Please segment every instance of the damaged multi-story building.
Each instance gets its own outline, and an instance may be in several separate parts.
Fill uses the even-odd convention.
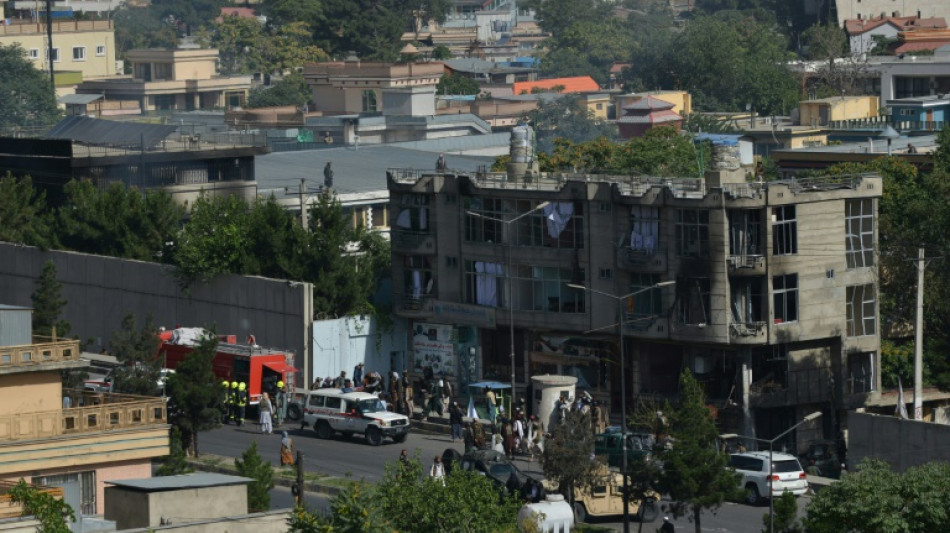
[[[842,414],[862,404],[879,389],[877,214],[882,178],[871,174],[786,181],[750,181],[751,158],[737,137],[715,137],[713,170],[701,178],[665,178],[535,172],[528,163],[509,165],[509,173],[463,173],[393,169],[389,171],[395,313],[409,320],[412,372],[421,372],[426,365],[457,380],[462,391],[470,383],[488,378],[508,383],[513,371],[517,397],[528,393],[532,375],[551,373],[577,376],[578,387],[620,412],[620,381],[625,378],[628,403],[675,398],[682,369],[689,368],[702,383],[723,430],[770,439],[817,409],[826,415],[801,427],[788,443],[838,437],[846,427]],[[617,324],[622,324],[624,343],[619,342]]]

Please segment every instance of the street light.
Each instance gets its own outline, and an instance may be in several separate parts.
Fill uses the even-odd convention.
[[[623,533],[629,533],[629,509],[627,447],[627,422],[626,407],[627,403],[625,381],[626,383],[623,324],[623,302],[629,298],[659,288],[675,284],[676,282],[671,280],[645,287],[631,293],[620,296],[601,291],[579,284],[570,283],[567,287],[588,291],[592,293],[615,299],[618,303],[618,325],[621,384],[621,411],[622,459],[623,491]]]
[[[465,211],[468,215],[483,219],[501,223],[505,225],[508,236],[506,240],[507,262],[508,299],[510,339],[511,379],[511,394],[509,400],[509,416],[511,416],[513,408],[513,399],[515,392],[516,369],[515,348],[515,340],[513,316],[513,288],[511,268],[511,248],[512,244],[511,223],[519,220],[550,205],[550,201],[543,201],[533,208],[519,215],[507,220],[489,216],[470,210]]]
[[[814,420],[822,416],[822,411],[816,411],[807,415],[800,421],[784,431],[772,439],[763,439],[741,435],[735,435],[743,438],[760,442],[768,442],[769,446],[769,492],[768,496],[769,502],[769,521],[770,533],[774,533],[774,508],[772,482],[773,470],[773,463],[772,459],[774,443],[802,425],[806,423]]]

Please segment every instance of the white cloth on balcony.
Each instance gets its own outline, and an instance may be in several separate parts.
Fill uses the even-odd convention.
[[[476,304],[494,307],[498,307],[497,278],[503,274],[502,264],[494,263],[475,261],[476,281]]]
[[[569,222],[573,214],[574,207],[572,202],[552,202],[544,207],[543,211],[546,219],[548,233],[551,238],[558,238]]]

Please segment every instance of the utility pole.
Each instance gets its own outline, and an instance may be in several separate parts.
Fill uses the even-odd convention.
[[[924,286],[924,273],[926,265],[924,253],[924,247],[918,248],[918,256],[916,261],[918,277],[917,283],[916,328],[914,363],[914,420],[918,421],[922,420],[922,358],[923,330]]]
[[[305,206],[305,202],[304,198],[305,192],[305,179],[301,178],[299,188],[299,196],[300,218],[301,226],[305,231],[308,227],[307,222],[307,214]]]
[[[304,478],[304,454],[300,451],[296,451],[296,482],[294,488],[295,506],[299,508],[304,508],[304,489],[305,485]]]
[[[48,47],[47,51],[48,55],[50,82],[51,80],[51,90],[53,94],[54,102],[56,98],[55,87],[54,65],[53,48],[52,6],[52,0],[46,0],[46,24]]]

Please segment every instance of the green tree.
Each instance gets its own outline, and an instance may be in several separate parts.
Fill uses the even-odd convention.
[[[946,462],[932,462],[910,468],[902,474],[894,472],[886,462],[877,459],[865,458],[858,469],[815,495],[806,510],[803,526],[810,533],[828,533],[846,531],[853,533],[892,533],[914,531],[938,531],[943,529],[950,514],[950,467]]]
[[[331,503],[331,516],[321,517],[298,509],[291,519],[291,531],[300,533],[323,532],[368,533],[399,531],[422,531],[486,533],[514,533],[517,529],[516,517],[522,503],[513,495],[501,495],[490,479],[477,473],[455,468],[445,479],[445,485],[425,475],[418,460],[412,459],[408,465],[388,463],[383,479],[372,491],[361,483],[352,484],[335,497]]]
[[[60,318],[68,301],[62,295],[62,285],[58,278],[56,264],[51,260],[47,260],[39,277],[36,281],[34,291],[31,296],[33,308],[32,325],[34,335],[49,337],[53,335],[53,331],[55,327],[57,337],[62,338],[67,336],[71,328],[70,323]]]
[[[658,38],[642,47],[634,50],[632,61],[638,66],[634,73],[638,86],[650,88],[675,88],[687,90],[693,95],[695,110],[740,111],[749,105],[757,112],[768,114],[784,114],[798,103],[798,83],[785,64],[790,57],[786,49],[786,37],[774,30],[775,26],[733,14],[723,14],[714,16],[701,16],[688,23],[682,32],[672,32]]]
[[[447,46],[441,44],[434,47],[431,53],[431,58],[434,60],[444,60],[451,59],[453,56],[450,50]]]
[[[151,6],[161,20],[169,20],[180,32],[190,35],[192,31],[207,25],[220,14],[220,8],[225,5],[224,0],[151,0]]]
[[[137,328],[135,316],[130,312],[123,318],[120,330],[113,332],[110,342],[111,352],[122,365],[114,370],[114,392],[142,395],[155,395],[158,390],[159,371],[162,364],[162,360],[155,357],[161,344],[156,334],[157,327],[149,315],[141,329]]]
[[[574,503],[574,490],[588,490],[598,477],[599,463],[593,459],[594,443],[590,414],[575,409],[568,410],[563,420],[549,428],[550,437],[546,439],[541,461],[546,478],[557,483],[560,491],[568,502]]]
[[[540,69],[542,74],[547,77],[556,77],[589,75],[602,85],[606,85],[609,80],[609,69],[614,62],[628,60],[629,52],[634,46],[634,36],[628,29],[625,21],[611,16],[603,18],[586,18],[577,20],[545,41],[545,46],[549,50],[542,58]],[[606,4],[601,2],[596,2],[595,14]],[[585,3],[576,1],[571,3]],[[545,1],[542,5],[550,3]]]
[[[92,182],[72,180],[65,187],[66,198],[62,207],[57,210],[56,220],[58,239],[66,249],[95,254],[146,261],[165,260],[168,247],[167,243],[172,241],[184,212],[182,207],[174,203],[170,195],[166,191],[153,190],[142,192],[119,183],[113,183],[102,192]]]
[[[477,82],[465,76],[456,74],[446,74],[441,77],[437,85],[437,94],[442,95],[474,95],[480,93],[480,88]]]
[[[212,47],[219,49],[220,65],[221,74],[246,74],[265,71],[265,64],[264,53],[265,39],[264,26],[258,19],[233,16],[226,16],[214,23],[210,30],[210,36],[203,36],[202,40],[206,40]]]
[[[46,204],[45,194],[36,190],[30,177],[15,178],[8,172],[4,177],[0,177],[0,241],[37,246],[44,249],[55,247],[56,241],[52,227],[52,219]]]
[[[310,102],[312,95],[309,88],[300,73],[294,73],[268,87],[263,87],[251,89],[246,107],[253,108],[280,106],[302,106]]]
[[[882,386],[886,388],[898,388],[898,377],[902,384],[911,384],[913,380],[914,342],[899,343],[885,339],[881,339],[881,378]],[[925,370],[924,381],[929,381],[927,364]]]
[[[57,105],[56,100],[50,85],[49,74],[36,68],[26,55],[26,51],[18,43],[8,46],[0,45],[0,72],[4,73],[0,78],[0,132],[14,128],[42,128],[51,125],[61,118],[62,114]]]
[[[684,369],[680,377],[680,397],[670,414],[670,434],[675,444],[668,448],[663,448],[658,454],[664,465],[660,480],[660,486],[677,503],[672,507],[676,516],[689,513],[694,524],[696,533],[701,533],[701,517],[703,509],[717,509],[725,500],[738,496],[739,475],[727,468],[726,455],[720,453],[716,445],[718,434],[713,418],[705,403],[704,394],[699,384],[688,369]]]
[[[170,454],[164,457],[161,465],[155,473],[156,476],[171,476],[189,473],[195,471],[188,462],[186,453],[182,445],[181,433],[177,426],[172,426],[170,433]]]
[[[327,52],[314,44],[312,30],[309,24],[301,21],[280,25],[270,31],[268,37],[265,41],[265,67],[268,72],[283,73],[292,69],[301,68],[306,62],[325,61],[329,59]]]
[[[933,164],[936,171],[950,172],[950,125],[939,132],[937,139],[937,146],[933,153]]]
[[[797,519],[797,500],[794,494],[785,491],[782,496],[774,500],[773,505],[773,520],[770,520],[770,514],[763,515],[763,521],[764,527],[762,533],[804,533]]]
[[[176,48],[178,44],[178,35],[175,26],[162,19],[157,9],[152,6],[140,7],[124,4],[114,11],[112,15],[114,25],[117,57],[124,57],[125,52],[132,49],[157,48]]]
[[[212,331],[201,339],[195,349],[176,367],[176,373],[170,375],[167,381],[169,422],[180,430],[183,448],[190,451],[194,457],[199,457],[199,447],[198,436],[199,432],[217,428],[220,424],[222,396],[213,371],[212,362],[217,349],[218,339]]]
[[[249,448],[242,454],[242,458],[233,460],[239,475],[252,479],[247,488],[248,512],[262,512],[270,509],[270,496],[269,492],[275,485],[273,478],[273,466],[269,461],[265,462],[258,452],[257,443],[253,441]]]
[[[193,205],[190,219],[179,236],[173,250],[174,262],[179,278],[186,286],[194,282],[203,282],[225,273],[245,274],[248,244],[247,239],[248,205],[244,200],[233,196],[221,197],[209,197],[203,194]]]
[[[29,485],[21,478],[8,494],[13,502],[23,504],[24,509],[23,516],[34,516],[40,523],[37,533],[71,533],[69,523],[77,521],[73,510],[66,502],[47,492],[42,492],[37,488]]]
[[[577,96],[565,95],[549,100],[540,100],[536,109],[528,114],[528,120],[535,130],[537,150],[541,152],[553,153],[555,146],[555,139],[562,138],[574,143],[583,143],[602,137],[611,140],[618,139],[617,126],[595,119],[586,106]]]
[[[682,135],[669,125],[649,129],[644,136],[630,139],[618,152],[612,167],[625,172],[659,176],[700,177],[699,164],[701,160],[706,167],[711,161],[708,144],[695,144],[690,136]]]

